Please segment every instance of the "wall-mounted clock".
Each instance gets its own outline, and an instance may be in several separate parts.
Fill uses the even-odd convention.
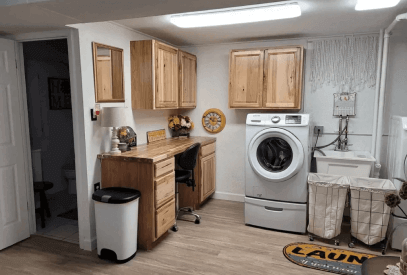
[[[226,118],[224,114],[221,110],[213,108],[206,111],[203,115],[202,120],[202,124],[205,130],[211,133],[217,133],[221,132],[224,128],[226,124]]]

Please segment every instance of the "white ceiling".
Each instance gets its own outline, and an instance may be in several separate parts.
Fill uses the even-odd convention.
[[[387,9],[367,11],[355,11],[355,7],[357,0],[298,0],[302,11],[302,16],[297,18],[235,25],[197,28],[185,29],[177,27],[169,22],[170,15],[115,21],[118,23],[166,41],[179,46],[195,44],[193,45],[254,40],[264,40],[273,38],[310,37],[329,35],[374,32],[378,32],[382,28],[386,28],[397,15],[407,11],[407,0],[402,0],[397,7]]]
[[[282,0],[221,0],[213,1],[191,0],[118,0],[103,1],[97,0],[16,0],[20,5],[0,6],[0,34],[13,34],[60,29],[69,24],[108,21],[113,21],[179,46],[195,44],[204,44],[239,41],[299,37],[304,37],[365,32],[376,32],[381,28],[387,27],[396,15],[407,11],[407,0],[401,0],[398,6],[393,8],[370,11],[355,11],[356,0],[298,0],[302,10],[302,17],[296,18],[265,22],[203,28],[185,29],[179,28],[169,23],[169,14],[259,4],[273,2],[278,2]],[[33,2],[29,4],[20,4],[26,2]]]
[[[6,6],[0,6],[0,35],[15,34],[38,31],[54,30],[64,28],[68,24],[108,21],[153,16],[186,12],[225,8],[229,7],[249,5],[271,2],[276,2],[280,0],[216,0],[214,1],[196,0],[95,0],[10,0],[5,0]],[[23,3],[27,1],[28,5]]]

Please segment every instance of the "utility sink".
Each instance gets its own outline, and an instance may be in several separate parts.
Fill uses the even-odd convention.
[[[369,177],[373,169],[376,159],[372,156],[370,152],[366,151],[350,151],[344,152],[340,151],[328,150],[323,149],[322,151],[325,155],[325,156],[319,151],[315,151],[314,155],[317,161],[317,173],[331,174],[338,175],[360,177]]]

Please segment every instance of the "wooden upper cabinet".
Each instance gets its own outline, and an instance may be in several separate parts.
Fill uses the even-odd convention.
[[[232,51],[230,55],[230,65],[229,72],[230,76],[229,89],[229,108],[261,108],[262,104],[263,82],[264,51],[260,50],[252,50],[250,51]]]
[[[179,50],[178,54],[179,60],[178,59],[179,65],[179,108],[196,108],[197,79],[197,60],[196,56]]]
[[[178,108],[178,51],[177,49],[159,42],[154,42],[155,58],[155,108]]]
[[[131,64],[132,109],[165,109],[192,108],[196,108],[196,65],[197,61],[196,56],[183,52],[172,46],[153,40],[146,40],[142,41],[130,41]]]
[[[131,65],[132,109],[176,109],[178,106],[178,49],[160,42],[153,40],[146,40],[142,41],[130,41]]]
[[[230,59],[229,108],[243,108],[281,110],[300,110],[302,101],[303,46],[293,46],[282,48],[273,48],[254,50],[231,50]]]
[[[265,75],[263,98],[263,108],[284,109],[301,109],[302,63],[302,54],[303,52],[302,47],[292,47],[294,48],[274,49],[269,49],[265,51],[265,56],[264,77]]]

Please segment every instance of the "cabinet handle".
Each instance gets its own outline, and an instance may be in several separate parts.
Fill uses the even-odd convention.
[[[265,206],[265,209],[270,211],[281,212],[283,211],[283,208],[281,208],[269,207]]]

